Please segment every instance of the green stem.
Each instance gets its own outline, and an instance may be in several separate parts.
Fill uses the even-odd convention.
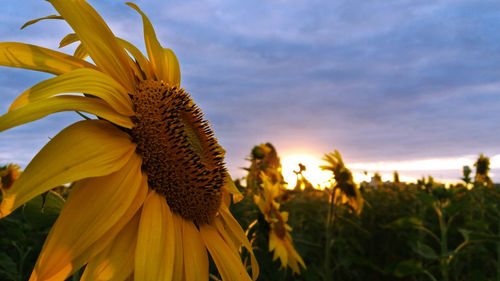
[[[449,265],[448,261],[449,259],[447,240],[447,227],[446,218],[444,213],[441,207],[440,203],[438,203],[439,205],[436,209],[438,215],[441,235],[441,255],[440,264],[443,281],[448,281],[449,279],[449,270],[448,265]]]
[[[437,281],[436,279],[429,271],[425,270],[423,271],[425,275],[426,274],[432,281]]]
[[[329,207],[327,216],[325,237],[326,235],[325,244],[325,251],[324,268],[325,280],[331,280],[332,274],[330,262],[331,258],[331,253],[330,249],[331,243],[331,230],[335,213],[334,212],[334,199],[336,190],[336,186],[332,190],[332,195],[331,195]]]
[[[294,243],[306,245],[319,248],[323,248],[324,246],[320,244],[311,242],[306,240],[294,238]]]
[[[500,241],[498,242],[497,243],[497,281],[500,281]],[[500,220],[499,218],[498,225],[498,234],[500,237]]]

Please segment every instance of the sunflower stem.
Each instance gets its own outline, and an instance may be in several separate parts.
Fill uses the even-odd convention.
[[[448,228],[445,213],[442,207],[441,202],[437,202],[437,206],[435,206],[436,211],[439,219],[439,223],[441,235],[440,245],[441,247],[441,252],[440,267],[443,281],[449,281],[449,262],[450,260],[448,250],[447,232]]]
[[[325,235],[326,236],[325,243],[325,251],[324,268],[325,280],[332,280],[331,277],[332,277],[332,273],[330,265],[331,256],[331,252],[330,250],[332,241],[331,234],[331,230],[333,225],[335,213],[335,201],[335,195],[337,187],[335,186],[332,190],[327,217]]]
[[[497,277],[497,281],[500,281],[500,241],[499,241],[495,244],[497,244]],[[500,237],[500,220],[499,218],[498,225],[498,234]],[[499,214],[500,214],[500,212],[496,212]]]

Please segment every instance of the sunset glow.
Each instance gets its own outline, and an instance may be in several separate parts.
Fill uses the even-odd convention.
[[[318,167],[321,165],[325,165],[322,160],[313,156],[305,154],[296,154],[292,155],[281,157],[283,175],[285,180],[288,184],[288,189],[293,189],[296,183],[297,177],[293,171],[298,171],[299,169],[298,163],[301,163],[306,166],[306,171],[303,172],[303,174],[316,188],[318,185],[323,188],[328,185],[328,180],[332,178],[332,173],[328,171],[323,171]]]
[[[423,170],[426,165],[440,161],[436,159],[430,160],[411,161],[399,162],[386,162],[350,164],[346,163],[346,166],[353,172],[354,181],[359,184],[364,181],[369,182],[376,171],[381,175],[383,181],[393,181],[393,171],[402,171],[399,176],[401,181],[410,182],[416,182],[418,178],[405,175],[404,171],[415,171]],[[303,174],[314,186],[323,188],[328,185],[329,180],[333,177],[331,172],[321,170],[320,166],[326,164],[320,157],[316,157],[309,154],[295,154],[281,157],[283,175],[287,184],[289,189],[293,189],[296,183],[297,175],[293,172],[299,170],[298,164],[301,163],[307,167]],[[468,158],[459,158],[463,161],[458,161],[459,164],[470,163],[474,162],[467,162]],[[457,159],[451,159],[447,161],[449,167]],[[430,166],[436,169],[439,166]]]
[[[456,170],[461,171],[462,167],[467,165],[473,169],[476,155],[466,155],[453,158],[444,158],[424,159],[401,161],[387,161],[364,163],[350,163],[347,161],[346,166],[352,171],[355,182],[359,184],[364,181],[370,182],[373,175],[377,172],[381,175],[383,181],[392,181],[394,171],[398,171],[400,180],[404,182],[415,182],[422,177],[426,177],[429,171],[452,170]],[[281,158],[283,175],[287,184],[289,189],[293,189],[296,183],[297,177],[293,171],[299,171],[298,163],[305,164],[307,170],[303,174],[314,186],[324,188],[328,183],[332,176],[331,172],[321,170],[318,166],[325,165],[319,156],[315,156],[303,153],[304,154],[292,154]],[[461,178],[448,178],[435,175],[435,179],[447,184],[459,182]],[[494,155],[491,159],[491,168],[496,169],[500,168],[500,155]],[[420,175],[411,175],[411,173],[417,173],[422,172]]]

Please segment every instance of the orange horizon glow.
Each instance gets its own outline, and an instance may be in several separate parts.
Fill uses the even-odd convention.
[[[379,173],[384,181],[392,181],[394,171],[398,171],[401,182],[416,182],[420,177],[409,176],[404,174],[405,171],[417,171],[462,170],[463,166],[468,166],[472,168],[477,158],[477,155],[465,155],[467,156],[456,157],[408,160],[406,161],[384,161],[378,162],[356,163],[349,164],[349,162],[345,160],[347,168],[351,169],[355,182],[359,184],[364,181],[370,182],[375,172]],[[328,164],[315,153],[295,153],[281,157],[282,168],[283,176],[288,184],[287,188],[292,190],[295,186],[297,177],[293,171],[299,171],[298,163],[301,163],[307,167],[303,174],[313,185],[316,188],[320,187],[322,189],[329,186],[329,181],[333,176],[331,172],[327,171],[322,171],[319,166]],[[500,168],[500,154],[490,157],[491,168],[496,169]],[[461,182],[459,178],[451,179],[435,177],[437,181],[448,184]],[[490,172],[491,176],[495,175]]]
[[[300,154],[294,154],[281,157],[282,168],[282,172],[285,180],[288,184],[287,189],[294,189],[297,180],[297,176],[293,171],[298,171],[299,169],[298,163],[301,163],[306,166],[306,171],[303,172],[303,174],[313,185],[316,189],[319,185],[321,189],[329,185],[328,181],[332,178],[332,173],[328,171],[324,171],[319,168],[320,165],[325,165],[321,159],[316,157],[309,154],[302,153]]]

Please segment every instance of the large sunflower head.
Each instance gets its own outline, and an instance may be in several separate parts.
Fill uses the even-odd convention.
[[[224,151],[218,144],[214,134],[199,108],[185,90],[181,88],[179,64],[173,51],[160,45],[152,25],[143,12],[134,3],[126,3],[142,16],[147,58],[132,44],[115,36],[95,10],[83,0],[48,0],[59,13],[28,22],[24,27],[44,19],[62,19],[75,31],[62,39],[60,46],[80,42],[74,54],[70,55],[33,45],[11,42],[0,43],[0,65],[22,68],[52,73],[54,77],[39,83],[22,93],[12,104],[8,113],[0,117],[0,131],[42,118],[55,112],[74,111],[96,115],[98,119],[87,119],[73,124],[56,135],[33,159],[19,178],[6,192],[0,206],[0,218],[5,216],[34,197],[61,184],[75,182],[65,205],[45,243],[30,280],[64,280],[73,272],[86,265],[82,280],[209,280],[209,253],[223,280],[251,280],[239,256],[240,245],[246,247],[251,255],[253,279],[257,279],[258,269],[250,244],[241,228],[228,210],[228,193],[238,193],[224,166]]]

